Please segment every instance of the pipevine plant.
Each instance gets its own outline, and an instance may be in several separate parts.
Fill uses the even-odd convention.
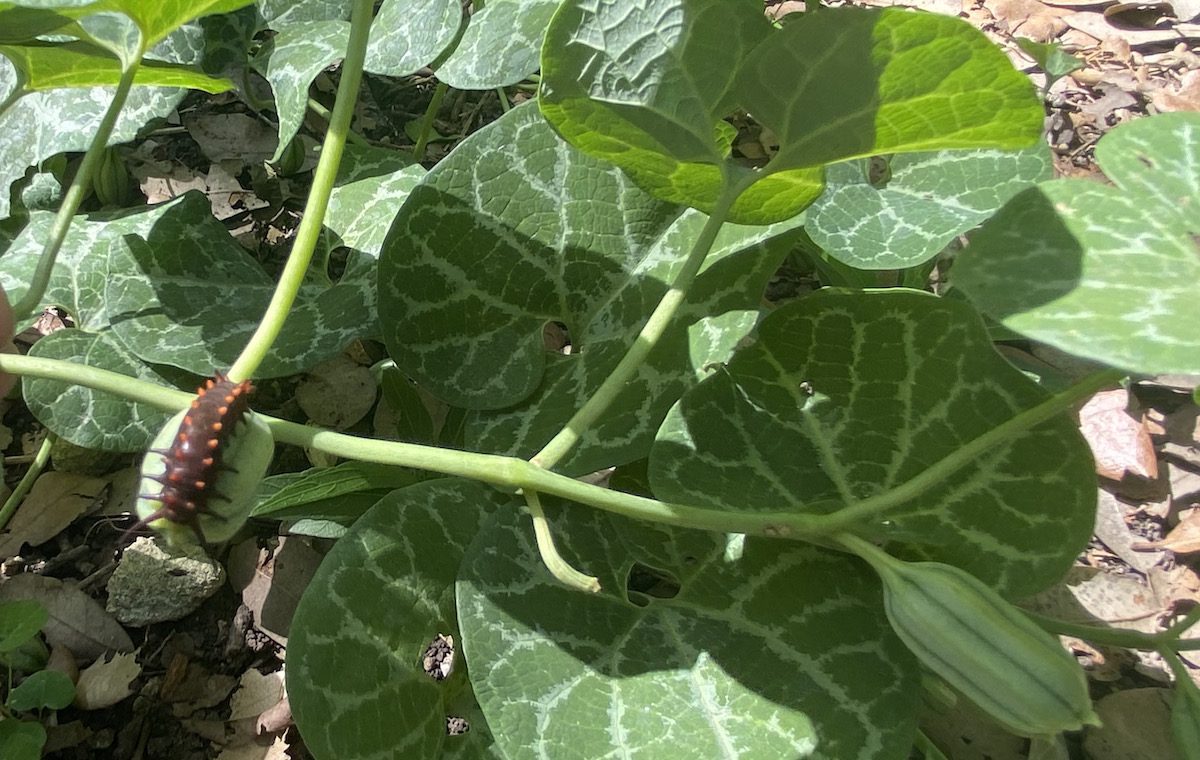
[[[0,2],[0,164],[3,174],[0,280],[22,325],[48,304],[65,309],[76,325],[42,338],[26,356],[0,354],[0,371],[20,376],[26,405],[51,432],[79,446],[129,453],[169,445],[196,377],[227,369],[231,383],[297,375],[358,341],[382,340],[388,358],[378,378],[402,440],[345,435],[251,412],[232,434],[187,428],[190,439],[233,445],[263,468],[275,443],[303,446],[347,460],[337,466],[269,478],[220,476],[222,538],[248,517],[284,519],[292,532],[339,537],[297,608],[287,651],[287,686],[297,725],[315,757],[725,757],[904,758],[915,745],[936,752],[919,731],[920,684],[941,681],[1015,734],[1042,738],[1096,723],[1083,673],[1050,633],[1159,651],[1178,677],[1173,724],[1181,754],[1196,756],[1200,699],[1178,656],[1193,614],[1155,635],[1029,616],[1010,603],[1058,582],[1090,536],[1096,495],[1092,461],[1070,415],[1076,402],[1130,375],[1200,371],[1196,205],[1200,200],[1200,116],[1174,113],[1124,125],[1100,141],[1095,158],[1113,184],[1053,179],[1036,90],[981,33],[957,18],[891,9],[815,8],[772,25],[758,0],[493,0],[465,18],[457,0],[372,1],[104,0],[98,3]],[[179,105],[183,87],[237,92],[278,120],[278,159],[292,162],[313,78],[342,58],[330,123],[294,247],[278,281],[233,241],[196,192],[156,206],[77,216],[88,187],[121,198],[112,149]],[[507,110],[427,171],[406,153],[371,145],[348,131],[364,71],[399,78],[430,64],[445,89],[493,89],[536,78],[538,101]],[[1016,333],[1093,361],[1101,369],[1066,385],[1032,380],[993,349],[995,332]],[[765,303],[764,288],[785,261],[812,270],[824,288],[783,302]],[[421,660],[435,636],[454,643],[453,667],[431,678]],[[770,148],[760,161],[735,155],[748,123]],[[52,157],[87,148],[64,194]],[[339,278],[314,254],[322,242],[348,251]],[[436,104],[417,127],[416,155],[429,143]],[[547,350],[544,332],[556,323],[571,351]],[[465,718],[471,731],[448,737],[447,715]],[[269,103],[254,94],[256,76],[271,85]]]

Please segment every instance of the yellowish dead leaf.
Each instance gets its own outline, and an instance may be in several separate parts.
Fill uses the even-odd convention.
[[[231,700],[231,709],[230,720],[237,720],[247,718],[255,718],[278,703],[284,696],[283,670],[264,675],[252,668],[244,673],[240,680],[238,688]]]
[[[281,737],[276,737],[271,743],[264,746],[256,743],[228,747],[221,752],[216,760],[289,760],[291,756],[289,751],[290,745]]]
[[[134,653],[116,655],[110,660],[100,659],[80,673],[76,689],[75,706],[84,710],[92,710],[103,709],[114,705],[132,694],[131,682],[141,674],[141,666],[137,664]]]

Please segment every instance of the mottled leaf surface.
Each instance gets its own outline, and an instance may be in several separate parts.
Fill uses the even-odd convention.
[[[616,163],[656,197],[709,211],[726,180],[721,166],[728,153],[728,142],[718,123],[737,106],[739,95],[737,81],[740,66],[772,31],[759,4],[751,0],[651,0],[647,2],[598,3],[574,0],[563,3],[547,31],[539,102],[548,119],[562,136],[582,151]],[[774,201],[764,195],[743,196],[730,218],[736,221],[764,221],[789,217],[820,193],[820,173],[808,172],[784,184],[768,178]]]
[[[85,448],[107,451],[126,452],[142,451],[171,415],[154,407],[71,383],[28,376],[22,383],[24,399],[31,412],[42,424],[65,440]],[[96,333],[79,329],[69,329],[55,332],[38,341],[30,350],[31,356],[55,359],[112,371],[166,386],[172,384],[148,367],[112,337],[111,331]]]
[[[113,97],[115,87],[89,87],[29,93],[19,98],[0,114],[0,219],[10,214],[9,188],[12,182],[23,175],[27,167],[58,153],[69,151],[83,151],[88,148]],[[195,67],[212,76],[225,75],[238,68],[231,59],[230,46],[236,47],[237,57],[244,58],[244,43],[247,39],[244,13],[202,19],[178,29],[163,40],[147,55],[148,59]],[[130,92],[107,144],[115,145],[130,141],[148,122],[169,116],[187,92],[179,88],[137,87]],[[0,97],[7,95],[16,85],[16,71],[7,59],[0,55]]]
[[[448,704],[465,684],[453,587],[463,553],[491,510],[507,499],[483,484],[442,479],[394,491],[359,519],[326,557],[296,611],[289,638],[287,683],[290,704],[310,750],[321,760],[404,757],[433,758],[467,738],[445,737]],[[424,672],[422,661],[427,645],[439,634],[453,636],[456,650],[454,668],[448,680],[439,683]]]
[[[79,88],[117,84],[123,71],[117,59],[102,49],[85,43],[34,43],[20,45],[0,45],[0,53],[21,70],[24,76],[24,87],[39,91],[60,88]],[[233,87],[230,81],[216,79],[186,67],[149,61],[140,66],[134,80],[135,85],[193,88],[212,93],[222,92]]]
[[[727,509],[829,513],[880,495],[904,483],[969,442],[1045,399],[1047,394],[993,351],[984,325],[969,306],[914,291],[896,289],[869,293],[825,291],[781,307],[762,322],[752,343],[681,399],[663,424],[651,454],[651,482],[657,498]],[[897,551],[962,567],[1004,592],[1016,596],[1033,593],[1060,577],[1089,539],[1094,515],[1095,486],[1090,453],[1072,421],[1064,415],[999,444],[925,492],[860,521],[862,529],[880,539],[900,542]]]
[[[846,556],[788,543],[648,527],[572,506],[569,516],[553,507],[555,540],[570,563],[598,576],[604,590],[594,595],[565,588],[548,575],[533,544],[529,518],[512,509],[497,512],[468,551],[458,585],[458,612],[475,693],[505,756],[529,758],[643,757],[752,758],[776,757],[846,759],[904,756],[915,728],[917,673],[914,661],[890,631],[881,609],[878,582],[864,565]],[[665,583],[645,583],[658,575]]]
[[[395,77],[406,76],[431,63],[453,42],[463,21],[463,6],[459,0],[385,0],[372,24],[364,68],[369,72]]]
[[[350,23],[342,21],[302,21],[288,24],[266,44],[255,60],[255,66],[270,84],[274,94],[279,121],[279,142],[273,161],[277,161],[298,131],[305,115],[309,96],[309,87],[318,74],[343,57],[349,36]]]
[[[213,218],[202,195],[190,194],[144,236],[121,238],[111,247],[103,294],[116,337],[143,361],[179,367],[201,376],[231,365],[259,323],[276,286],[258,263],[228,235],[223,226]],[[335,284],[308,283],[301,288],[287,324],[255,374],[258,378],[293,374],[338,354],[353,339],[374,333],[374,258],[354,251],[341,278]]]
[[[313,21],[328,21],[333,20],[348,21],[351,14],[351,0],[257,0],[257,7],[260,14],[269,24],[271,29],[283,29],[290,23]]]
[[[558,4],[557,0],[493,0],[471,16],[461,39],[447,59],[437,70],[438,78],[450,86],[459,89],[489,89],[511,85],[526,79],[539,68],[539,53],[545,31]]]
[[[535,109],[518,108],[466,141],[413,189],[385,242],[380,264],[381,316],[390,353],[400,368],[436,396],[452,404],[480,410],[468,426],[468,447],[528,455],[540,448],[612,370],[668,286],[703,224],[704,216],[650,198],[610,165],[573,150],[554,135]],[[788,226],[730,227],[722,232],[687,302],[650,359],[563,467],[580,473],[607,457],[638,458],[671,400],[692,382],[704,364],[726,358],[738,339],[754,325],[764,284],[787,248]],[[572,347],[569,357],[545,349],[543,332],[547,321],[566,324]]]
[[[186,229],[177,229],[166,220],[173,215],[182,213],[190,219],[212,218],[209,205],[201,195],[186,195],[179,199],[153,207],[77,216],[73,221],[58,255],[41,306],[58,306],[68,311],[77,326],[97,333],[109,328],[109,306],[105,300],[105,290],[108,279],[108,251],[111,244],[126,235],[148,237],[157,226],[172,227],[172,232],[186,233]],[[47,212],[30,213],[29,221],[0,259],[0,281],[12,302],[20,300],[28,289],[53,223],[54,214]]]
[[[1031,85],[979,31],[960,19],[891,9],[833,8],[800,17],[776,31],[764,20],[761,4],[748,0],[648,0],[644,3],[573,0],[562,5],[547,33],[540,104],[555,128],[577,148],[617,163],[655,196],[708,211],[725,185],[747,181],[743,171],[728,162],[728,127],[722,120],[741,108],[770,129],[779,138],[779,150],[734,207],[732,221],[762,222],[791,217],[821,194],[823,164],[879,154],[949,148],[1019,148],[1034,143],[1041,130],[1042,112]]]
[[[9,185],[24,174],[26,168],[49,156],[66,151],[85,151],[92,140],[99,123],[112,100],[114,87],[94,87],[31,93],[22,97],[0,114],[0,218],[7,216],[10,208]],[[143,125],[155,118],[164,118],[172,112],[186,91],[175,88],[147,88],[135,88],[130,94],[114,128],[108,144],[113,145],[132,140]],[[0,93],[8,92],[15,83],[15,68],[0,55]],[[29,125],[38,125],[38,129],[30,129]]]
[[[885,177],[875,182],[872,175],[881,160],[864,159],[827,166],[825,192],[807,212],[806,230],[815,242],[836,259],[859,269],[896,269],[914,266],[935,256],[956,237],[981,223],[1017,192],[1052,176],[1052,165],[1046,145],[1020,151],[974,150],[898,154],[886,162]]]
[[[326,210],[325,226],[337,235],[341,244],[375,256],[379,254],[385,236],[404,200],[425,173],[425,168],[413,163],[410,155],[397,151],[378,148],[366,148],[349,144],[345,148],[338,176]]]
[[[1200,282],[1200,254],[1195,237],[1200,228],[1200,115],[1192,113],[1162,114],[1120,126],[1101,139],[1096,151],[1097,162],[1116,187],[1091,181],[1067,179],[1045,182],[1016,196],[978,231],[952,269],[951,280],[983,311],[1008,328],[1076,355],[1143,373],[1200,373],[1200,300],[1196,296],[1196,283]]]

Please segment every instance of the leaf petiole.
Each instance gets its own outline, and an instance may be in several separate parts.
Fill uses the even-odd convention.
[[[709,252],[734,203],[744,190],[758,177],[754,174],[739,175],[736,180],[727,175],[722,192],[695,241],[683,265],[632,344],[608,376],[556,435],[530,460],[534,465],[550,470],[573,448],[582,436],[605,412],[633,377],[663,335],[677,311],[686,299],[690,287]]]

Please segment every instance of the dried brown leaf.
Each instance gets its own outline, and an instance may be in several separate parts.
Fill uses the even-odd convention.
[[[1143,542],[1139,544],[1135,544],[1135,548],[1145,547],[1151,549],[1169,550],[1177,554],[1184,554],[1200,552],[1200,510],[1193,510],[1174,528],[1162,540],[1155,542]]]
[[[1097,392],[1080,411],[1080,430],[1092,449],[1098,474],[1117,481],[1129,474],[1152,480],[1158,477],[1157,459],[1142,414],[1133,415],[1128,412],[1129,396],[1125,389]]]
[[[84,710],[97,710],[111,707],[134,693],[129,685],[141,674],[142,668],[136,661],[134,654],[115,654],[111,660],[100,659],[81,672],[76,686],[75,707]]]
[[[37,480],[6,530],[0,536],[0,559],[18,554],[23,544],[34,546],[40,545],[57,535],[77,518],[94,506],[108,484],[106,479],[62,472],[53,471],[43,473]]]
[[[317,424],[338,429],[344,429],[360,421],[375,404],[377,388],[369,368],[357,364],[345,356],[340,356],[314,367],[296,390],[296,399],[302,410]]]
[[[284,696],[283,671],[278,671],[265,675],[254,669],[250,669],[244,673],[239,682],[238,688],[231,698],[230,720],[237,720],[247,718],[256,718],[279,702]]]
[[[69,649],[82,661],[92,661],[109,652],[128,652],[134,649],[133,643],[124,629],[99,603],[73,585],[53,578],[32,574],[23,574],[12,578],[0,586],[0,600],[32,599],[41,602],[49,612],[49,621],[42,630],[51,645],[60,645]]]

